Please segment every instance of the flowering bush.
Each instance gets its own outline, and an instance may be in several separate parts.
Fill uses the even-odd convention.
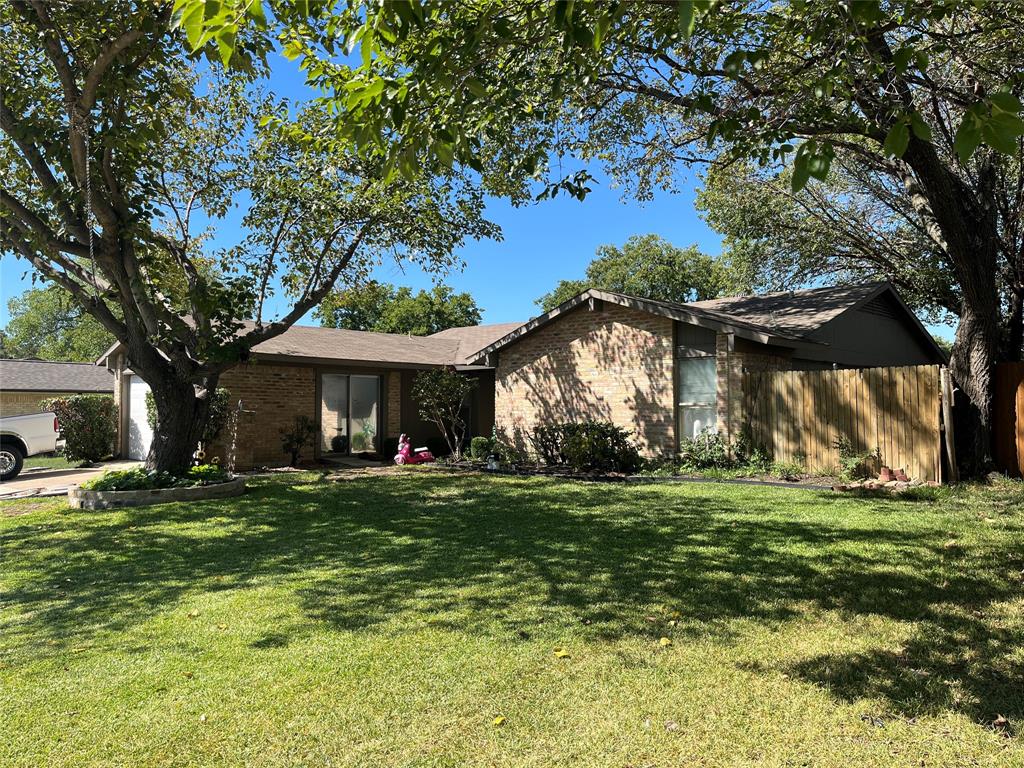
[[[55,412],[65,441],[64,456],[71,461],[95,462],[112,455],[116,433],[116,410],[113,398],[106,395],[72,395],[48,399],[42,403],[43,408]]]

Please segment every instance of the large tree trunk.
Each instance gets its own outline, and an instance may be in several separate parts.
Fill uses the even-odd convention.
[[[904,180],[913,205],[938,227],[929,227],[934,239],[944,245],[962,295],[960,317],[951,356],[950,371],[960,392],[955,407],[957,455],[961,475],[966,478],[978,477],[989,469],[992,463],[991,424],[993,389],[992,371],[1000,341],[999,304],[997,285],[998,222],[993,199],[993,173],[991,164],[984,159],[980,162],[976,181],[969,185],[939,159],[933,148],[913,138],[903,158],[914,171],[916,178]]]
[[[128,355],[132,369],[146,381],[150,388],[156,409],[156,424],[146,463],[147,468],[179,475],[185,473],[192,464],[194,454],[203,435],[210,416],[210,403],[218,383],[218,376],[208,376],[198,386],[193,382],[190,370],[181,370],[146,342],[144,335],[140,333],[138,338],[128,340]]]
[[[203,435],[209,415],[209,398],[197,396],[196,388],[189,382],[165,381],[151,387],[157,411],[157,422],[146,464],[147,468],[179,475],[184,473],[192,464],[193,456]]]
[[[991,415],[993,391],[992,374],[999,331],[996,315],[980,310],[969,302],[965,296],[951,356],[950,370],[960,392],[954,404],[956,449],[961,476],[978,477],[990,468],[992,459],[991,444]]]

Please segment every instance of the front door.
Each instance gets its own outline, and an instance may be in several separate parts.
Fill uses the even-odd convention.
[[[370,375],[331,374],[326,373],[321,375],[321,406],[320,443],[321,455],[344,455],[368,452],[377,452],[379,442],[377,434],[380,410],[380,377]]]

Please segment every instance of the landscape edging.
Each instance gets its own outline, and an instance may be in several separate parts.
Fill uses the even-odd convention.
[[[72,508],[97,510],[144,506],[172,502],[184,502],[228,498],[241,495],[245,490],[245,477],[236,477],[226,482],[208,485],[159,489],[135,490],[87,490],[77,486],[70,488],[68,492],[68,503]]]

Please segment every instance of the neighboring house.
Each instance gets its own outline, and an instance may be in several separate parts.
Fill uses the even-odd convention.
[[[0,359],[0,416],[13,416],[40,412],[42,401],[52,397],[77,394],[99,394],[114,395],[114,378],[109,372],[90,363],[81,363],[35,360]]]
[[[254,348],[251,361],[230,370],[221,377],[220,385],[230,392],[232,406],[244,409],[235,441],[237,467],[281,465],[287,458],[281,447],[281,431],[293,428],[297,416],[308,416],[317,426],[318,434],[313,458],[382,451],[384,441],[407,431],[418,446],[438,432],[432,424],[422,422],[410,391],[415,374],[421,370],[451,365],[479,381],[469,407],[471,433],[490,435],[493,425],[493,371],[485,366],[469,365],[469,356],[520,325],[519,323],[454,328],[427,337],[298,326]],[[134,373],[121,345],[116,343],[98,361],[116,374],[115,396],[119,405],[119,450],[121,455],[138,460],[146,457],[153,434],[146,415],[147,383]],[[226,434],[208,452],[226,459],[233,436]]]
[[[719,299],[682,304],[644,299],[591,289],[482,348],[475,362],[494,369],[496,428],[520,448],[529,449],[529,436],[540,423],[592,419],[611,421],[632,431],[645,456],[672,455],[678,448],[680,437],[692,437],[704,429],[718,430],[734,441],[740,430],[743,372],[914,365],[945,362],[945,355],[888,282]]]

